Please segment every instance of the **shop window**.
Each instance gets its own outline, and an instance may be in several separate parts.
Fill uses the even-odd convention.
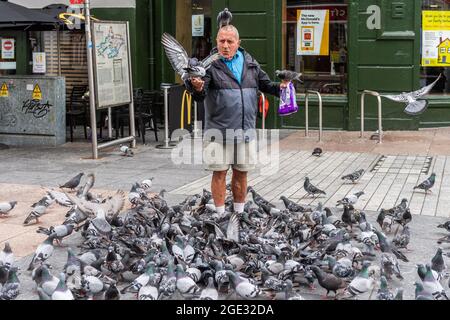
[[[297,84],[297,92],[304,92],[308,90],[315,90],[325,94],[347,94],[347,0],[328,1],[292,0],[283,0],[283,64],[285,69],[294,70],[303,74],[304,84]]]
[[[432,89],[431,94],[437,95],[441,95],[450,93],[450,63],[450,30],[448,23],[439,23],[439,18],[433,18],[438,13],[433,13],[427,18],[422,17],[422,23],[421,28],[422,32],[421,47],[421,70],[420,81],[421,87],[430,84],[435,81],[440,74],[443,75]],[[422,11],[435,11],[440,13],[444,21],[448,21],[450,17],[450,2],[439,0],[422,0]],[[435,21],[430,23],[430,19]]]

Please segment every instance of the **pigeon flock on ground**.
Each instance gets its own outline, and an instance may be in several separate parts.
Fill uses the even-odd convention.
[[[81,173],[60,186],[60,190],[49,189],[45,196],[32,206],[24,224],[37,223],[51,205],[67,206],[67,213],[63,224],[47,228],[39,227],[36,231],[46,237],[27,264],[27,270],[18,270],[11,245],[6,242],[0,254],[0,300],[14,300],[21,294],[19,275],[31,277],[36,286],[35,297],[42,300],[107,299],[135,298],[140,300],[177,299],[215,300],[220,299],[274,299],[305,300],[303,292],[321,287],[327,293],[323,298],[346,299],[372,299],[386,300],[403,299],[404,289],[414,284],[401,282],[404,278],[399,261],[408,262],[411,214],[406,198],[392,208],[380,210],[375,225],[368,222],[365,212],[357,209],[358,198],[365,192],[350,194],[338,201],[335,208],[324,207],[319,201],[317,207],[299,204],[281,195],[282,209],[265,199],[252,187],[247,187],[251,199],[247,202],[243,213],[234,213],[231,193],[227,197],[225,214],[219,215],[215,210],[211,193],[204,188],[202,193],[187,197],[183,202],[170,206],[164,198],[165,189],[158,193],[152,192],[153,178],[134,183],[128,195],[120,190],[105,198],[92,192],[96,177],[89,173],[82,185],[81,178],[85,175]],[[448,299],[443,283],[448,277],[442,249],[438,247],[435,256],[417,266],[417,280],[414,285],[416,299],[435,300]],[[67,251],[67,261],[62,270],[57,270],[48,262],[56,248]],[[316,187],[306,177],[304,187],[309,196],[320,197],[324,192]],[[0,215],[8,218],[17,202],[0,202]],[[64,240],[75,232],[80,234],[78,247],[64,247]],[[356,183],[364,173],[362,169],[342,177],[345,182]],[[427,191],[433,186],[435,174],[415,188]],[[450,221],[437,226],[450,232]],[[450,235],[439,239],[437,243],[450,242]],[[130,202],[130,209],[125,209],[126,201]]]

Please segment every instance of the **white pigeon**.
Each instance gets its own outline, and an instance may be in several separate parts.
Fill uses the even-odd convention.
[[[355,205],[361,195],[364,195],[364,193],[364,192],[362,191],[349,195],[338,201],[336,206],[339,206],[340,204],[349,205]]]
[[[397,102],[403,102],[407,104],[406,109],[405,107],[404,112],[410,115],[417,115],[425,111],[428,105],[428,101],[424,99],[420,99],[424,96],[428,94],[441,77],[441,73],[436,80],[432,83],[422,88],[412,92],[403,92],[397,95],[379,95],[381,96]]]
[[[151,177],[151,178],[143,180],[140,185],[142,189],[143,188],[147,193],[150,190],[153,184],[153,182],[152,182],[154,178],[155,177]]]
[[[131,148],[125,145],[120,145],[120,151],[122,155],[122,156],[126,156],[130,157],[134,156],[134,152],[131,149]]]
[[[3,216],[7,215],[16,205],[17,203],[17,201],[12,201],[8,202],[0,202],[0,217]]]
[[[9,268],[12,267],[12,266],[14,262],[14,255],[11,249],[9,242],[6,242],[4,248],[0,253],[0,266],[5,266]]]
[[[38,246],[33,256],[29,265],[28,270],[32,270],[34,265],[38,262],[44,263],[53,253],[54,249],[52,242],[53,243],[54,236],[49,236],[46,240]]]
[[[138,300],[157,300],[159,295],[158,288],[154,286],[151,285],[147,285],[140,288],[138,294]]]

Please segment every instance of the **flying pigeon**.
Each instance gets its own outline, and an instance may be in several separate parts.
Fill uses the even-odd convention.
[[[294,71],[288,70],[276,70],[275,73],[278,78],[282,80],[290,81],[290,82],[295,80],[301,83],[303,82],[300,78],[302,75],[302,73],[298,73]]]
[[[196,58],[189,58],[186,51],[178,41],[174,37],[167,33],[163,33],[161,41],[166,53],[168,59],[174,70],[180,75],[182,80],[186,81],[193,77],[200,78],[206,76],[206,71],[211,65],[215,60],[219,59],[220,55],[217,53],[211,55],[200,61]]]
[[[131,148],[125,145],[120,145],[120,151],[122,156],[132,157],[134,156],[134,152],[131,149]]]
[[[421,189],[426,191],[424,192],[426,192],[434,186],[436,175],[435,173],[432,173],[430,177],[418,185],[413,188],[414,189]]]
[[[217,24],[219,29],[225,26],[230,25],[232,18],[232,14],[227,7],[223,11],[219,12],[218,16],[217,17]]]
[[[16,206],[17,202],[18,201],[11,201],[9,202],[0,202],[0,217],[5,216]]]
[[[80,183],[81,179],[84,174],[85,173],[80,173],[74,177],[65,183],[66,184],[60,185],[60,188],[67,188],[72,190],[76,188]]]
[[[315,147],[312,153],[313,157],[314,156],[320,157],[322,155],[323,151],[320,147]]]
[[[423,113],[426,109],[428,105],[428,101],[421,98],[428,94],[441,77],[441,73],[436,80],[432,83],[422,88],[412,92],[407,93],[403,92],[397,95],[379,95],[386,98],[387,98],[396,102],[403,102],[407,104],[406,108],[404,110],[405,113],[411,115],[417,115]]]
[[[354,183],[360,179],[364,173],[365,172],[364,169],[361,169],[347,175],[342,176],[341,179],[344,180],[348,180]]]

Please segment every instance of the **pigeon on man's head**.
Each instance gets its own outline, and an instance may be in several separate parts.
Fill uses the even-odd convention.
[[[5,216],[16,206],[17,202],[18,201],[11,201],[9,202],[0,202],[0,217]]]
[[[206,71],[211,65],[214,61],[220,58],[220,55],[218,53],[207,56],[204,60],[200,61],[196,58],[189,58],[186,51],[178,41],[174,37],[167,33],[163,33],[161,42],[165,50],[168,59],[171,65],[176,72],[180,75],[182,80],[185,81],[189,80],[191,78],[201,78],[206,75]]]
[[[120,145],[120,151],[122,156],[132,157],[134,156],[134,152],[131,149],[131,148],[125,145]]]
[[[281,80],[290,81],[290,82],[295,80],[301,83],[303,82],[300,78],[302,75],[302,73],[294,72],[296,71],[286,70],[276,70],[275,73],[277,77]]]
[[[436,177],[436,174],[434,173],[432,173],[430,177],[418,185],[413,188],[414,189],[420,189],[425,190],[426,194],[430,188],[431,189],[434,185]]]
[[[61,187],[59,188],[67,188],[72,190],[76,188],[80,183],[81,179],[84,174],[85,173],[81,172],[71,179],[64,184],[59,186]]]
[[[403,102],[407,104],[406,109],[405,107],[404,112],[410,115],[417,115],[423,113],[426,109],[428,105],[428,101],[421,98],[428,94],[441,77],[441,73],[436,80],[432,83],[422,88],[412,92],[403,92],[397,95],[380,95],[383,97],[387,98],[396,102]]]
[[[315,147],[312,153],[313,157],[314,156],[320,157],[322,155],[323,151],[320,147]]]
[[[228,8],[224,8],[224,10],[218,13],[217,20],[218,29],[231,24],[232,17],[232,13],[230,12]]]

